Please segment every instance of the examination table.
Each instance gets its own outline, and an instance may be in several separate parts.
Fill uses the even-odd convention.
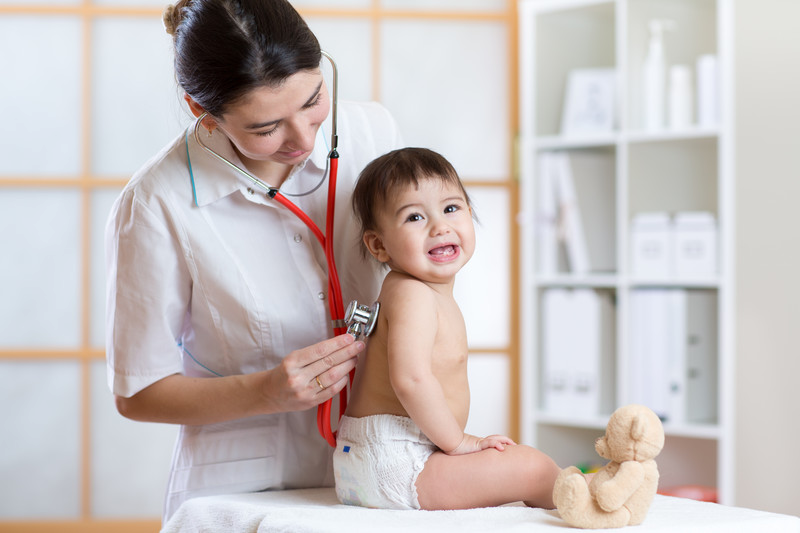
[[[162,533],[195,532],[218,533],[307,533],[330,532],[342,533],[427,532],[499,532],[580,531],[566,525],[555,511],[527,508],[521,504],[498,507],[455,511],[378,510],[343,505],[339,503],[332,488],[322,488],[201,497],[186,501],[163,528]],[[694,533],[800,533],[800,518],[792,516],[702,502],[687,499],[657,495],[643,525],[619,530],[634,533],[669,532]]]

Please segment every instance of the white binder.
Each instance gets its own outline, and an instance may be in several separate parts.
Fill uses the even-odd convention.
[[[672,334],[673,328],[669,295],[669,291],[657,289],[644,289],[631,292],[630,309],[632,319],[630,362],[629,369],[630,403],[639,403],[647,406],[663,419],[668,419],[670,414],[671,399],[668,393],[669,384],[672,379],[669,360],[674,349]]]
[[[718,303],[716,291],[698,290],[696,291],[687,291],[686,320],[685,359],[686,363],[686,421],[692,423],[716,423],[718,402]]]
[[[628,369],[630,402],[647,405],[668,423],[712,422],[716,419],[717,403],[717,353],[716,296],[712,291],[668,289],[640,289],[632,292],[630,300],[631,324],[630,356]]]
[[[543,358],[543,408],[549,414],[580,418],[591,417],[610,412],[613,406],[615,331],[615,312],[610,297],[590,289],[549,289],[543,294]]]

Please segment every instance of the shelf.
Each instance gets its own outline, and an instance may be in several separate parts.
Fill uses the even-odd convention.
[[[607,425],[609,416],[601,416],[581,418],[569,417],[554,415],[544,412],[540,412],[536,415],[536,419],[539,424],[571,428],[588,429],[604,431]],[[666,436],[714,440],[719,439],[721,434],[719,426],[715,424],[671,424],[666,421],[663,425]]]
[[[580,419],[572,417],[568,417],[550,414],[545,412],[539,412],[536,417],[538,423],[554,426],[577,428],[594,429],[600,430],[601,434],[606,428],[610,414],[606,416],[589,417]]]
[[[576,9],[597,6],[605,6],[613,4],[613,0],[539,0],[535,7],[540,14],[545,14],[549,12],[554,12],[559,13],[571,9]]]
[[[594,458],[593,440],[604,433],[611,411],[622,403],[647,402],[665,416],[664,427],[669,443],[661,455],[667,484],[701,484],[719,487],[720,503],[730,503],[734,490],[730,473],[733,469],[732,386],[731,256],[725,252],[731,243],[733,156],[730,109],[723,104],[730,101],[731,0],[520,0],[520,164],[521,208],[529,217],[521,232],[523,278],[526,288],[522,303],[521,391],[522,441],[541,448],[560,464],[574,464]],[[645,130],[643,117],[643,66],[649,40],[649,22],[655,19],[673,19],[676,29],[665,36],[667,66],[679,64],[695,69],[700,56],[717,55],[717,124],[698,126],[699,116],[691,118],[696,123],[679,129]],[[717,223],[715,266],[692,271],[664,264],[650,271],[634,269],[632,222],[641,213],[710,213]],[[614,130],[581,135],[561,135],[568,80],[575,70],[616,68],[617,86]],[[586,251],[588,272],[572,273],[577,251]],[[582,224],[583,234],[569,231],[574,223]],[[581,391],[581,383],[597,384]],[[603,303],[595,314],[595,302]]]
[[[713,278],[657,279],[651,279],[639,278],[629,280],[627,285],[632,288],[647,288],[651,287],[670,288],[710,289],[717,289],[720,285],[719,278]]]
[[[537,137],[536,142],[536,149],[541,150],[576,149],[584,148],[601,147],[614,147],[619,141],[620,137],[616,134],[608,134],[606,135],[584,136],[564,136],[558,135]]]
[[[573,136],[551,135],[536,137],[535,148],[539,150],[559,150],[601,147],[613,147],[620,143],[638,144],[689,140],[698,139],[712,139],[719,136],[719,128],[687,128],[689,129],[675,130],[647,131],[641,130],[623,130],[606,134],[586,136]]]
[[[583,274],[559,273],[552,275],[542,275],[538,277],[536,284],[541,287],[583,287],[606,288],[616,288],[618,281],[616,274],[592,274],[594,273]]]
[[[688,128],[690,129],[676,130],[648,131],[638,130],[633,130],[623,131],[620,135],[622,140],[631,143],[641,143],[674,141],[709,138],[713,138],[719,135],[719,128]]]
[[[718,289],[721,285],[718,277],[700,278],[675,278],[665,279],[643,278],[625,278],[613,273],[590,273],[586,274],[558,273],[557,274],[537,275],[535,285],[545,288],[552,287],[580,287],[612,289],[617,288],[657,288],[696,289]]]
[[[721,435],[721,431],[719,426],[714,424],[681,424],[679,425],[664,423],[665,436],[715,440],[719,439]]]

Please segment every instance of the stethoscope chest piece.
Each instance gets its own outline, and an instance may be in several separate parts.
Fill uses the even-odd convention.
[[[371,334],[375,326],[380,308],[380,304],[376,301],[372,306],[360,305],[354,299],[349,305],[345,313],[344,320],[348,327],[346,332],[352,335],[357,339],[361,336],[366,337]]]

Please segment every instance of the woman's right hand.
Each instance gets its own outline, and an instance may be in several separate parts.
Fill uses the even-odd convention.
[[[117,409],[125,417],[140,421],[195,425],[211,424],[256,415],[310,409],[334,396],[346,386],[350,372],[355,366],[358,355],[366,346],[347,333],[288,354],[280,365],[272,369],[248,374],[209,378],[190,377],[180,374],[165,377],[128,398],[116,396]]]
[[[261,388],[261,393],[265,400],[268,412],[281,412],[305,410],[316,406],[335,396],[347,385],[350,373],[355,367],[358,355],[366,345],[361,341],[355,341],[351,334],[343,334],[338,336],[290,353],[283,360],[281,364],[267,372]]]

